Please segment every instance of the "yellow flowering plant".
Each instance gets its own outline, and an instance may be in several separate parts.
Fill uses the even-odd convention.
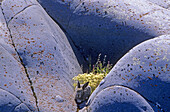
[[[81,82],[79,83],[81,84],[85,84],[83,83],[89,82],[89,86],[91,87],[91,92],[93,92],[99,84],[104,77],[106,77],[107,73],[108,74],[112,67],[112,64],[109,63],[109,60],[107,64],[105,62],[106,54],[103,60],[103,64],[100,60],[101,53],[100,55],[99,53],[98,59],[95,65],[94,64],[92,70],[89,70],[89,72],[90,73],[86,73],[80,74],[77,76],[73,77],[73,80],[76,82],[72,85],[75,87],[77,86],[77,81]],[[91,63],[89,66],[89,69],[91,68]]]

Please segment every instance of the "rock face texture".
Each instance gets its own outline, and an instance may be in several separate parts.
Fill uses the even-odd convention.
[[[90,105],[88,109],[91,112],[125,112],[154,112],[152,108],[145,99],[136,92],[128,88],[120,86],[112,86],[102,90],[100,93],[95,96],[94,100]]]
[[[169,34],[169,24],[168,19],[170,19],[170,12],[167,8],[169,3],[165,0],[137,0],[139,1],[133,0],[100,0],[38,0],[39,2],[45,9],[62,27],[68,36],[68,37],[73,44],[78,50],[86,60],[90,55],[92,58],[92,63],[96,62],[98,54],[100,53],[104,56],[106,54],[108,60],[114,64],[128,51],[133,47],[141,42],[163,34]],[[77,52],[76,53],[80,63],[83,63],[79,56]]]
[[[147,0],[149,1],[164,8],[169,9],[170,7],[170,1],[168,0]]]
[[[74,101],[74,91],[72,85],[72,78],[82,72],[71,47],[69,41],[75,51],[80,63],[82,64],[89,60],[88,57],[92,57],[92,63],[96,62],[93,59],[100,53],[106,54],[109,60],[113,63],[117,62],[111,71],[89,98],[87,107],[80,111],[98,112],[103,111],[112,112],[110,111],[145,112],[161,111],[170,112],[170,102],[169,98],[170,88],[170,38],[169,21],[170,17],[169,4],[168,0],[92,0],[39,0],[39,4],[36,0],[0,0],[0,112],[26,112],[30,111],[37,112],[72,112],[76,111],[76,105]],[[51,15],[49,16],[44,10],[45,9]],[[68,38],[67,39],[63,31],[65,32]],[[132,49],[131,49],[134,45],[138,45]],[[123,56],[118,62],[116,61]],[[129,49],[130,51],[126,53]]]
[[[30,111],[53,112],[62,111],[67,112],[76,111],[76,105],[74,101],[72,82],[72,77],[82,72],[76,58],[68,41],[64,33],[59,27],[48,15],[39,4],[36,0],[3,0],[0,7],[0,112],[25,112]]]
[[[170,93],[170,48],[170,35],[162,35],[162,36],[146,41],[138,45],[132,49],[119,60],[116,64],[111,71],[92,94],[89,100],[89,106],[86,108],[91,112],[101,112],[98,110],[106,109],[110,112],[114,110],[112,107],[115,107],[115,111],[119,110],[119,111],[123,110],[122,107],[127,109],[123,111],[132,111],[137,112],[132,109],[136,109],[141,112],[146,111],[151,112],[154,110],[155,112],[160,111],[166,112],[170,111],[170,106],[169,108],[170,100],[169,101]]]

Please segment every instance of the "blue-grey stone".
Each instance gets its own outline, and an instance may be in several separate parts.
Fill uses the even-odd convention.
[[[105,83],[97,88],[90,97],[91,101],[95,102],[96,95],[98,95],[103,89],[107,89],[109,87],[118,85],[126,87],[131,89],[140,94],[152,107],[155,111],[159,110],[163,110],[167,112],[170,111],[169,105],[170,103],[169,96],[170,98],[169,92],[170,94],[170,40],[170,36],[168,35],[162,35],[162,36],[151,39],[144,42],[136,46],[123,56],[116,64],[105,78]],[[110,97],[112,97],[112,94],[110,94]]]

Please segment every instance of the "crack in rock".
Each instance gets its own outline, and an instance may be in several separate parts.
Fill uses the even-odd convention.
[[[13,18],[18,14],[22,12],[27,8],[31,6],[32,6],[34,5],[30,5],[26,7],[22,10],[13,16],[9,21],[8,23],[7,21],[4,14],[3,10],[1,6],[0,7],[2,10],[2,12],[4,16],[7,26],[8,30],[9,30],[9,34],[12,41],[12,44],[19,58],[20,62],[24,68],[25,72],[30,84],[30,87],[32,91],[34,98],[35,98],[36,106],[39,112],[38,101],[35,91],[34,92],[34,88],[32,82],[27,71],[26,67],[23,62],[23,61],[16,48],[12,38],[11,32],[8,26],[9,23],[12,19]]]
[[[7,23],[8,25],[12,19],[13,21],[13,18],[28,8],[32,6],[36,5],[38,4],[31,4],[33,5],[29,5],[24,8],[20,11],[18,12],[12,17],[11,18]]]
[[[15,97],[21,102],[16,106],[16,107],[22,103],[25,104],[28,109],[31,110],[20,98],[11,92],[0,87],[0,91],[2,89],[3,90]]]

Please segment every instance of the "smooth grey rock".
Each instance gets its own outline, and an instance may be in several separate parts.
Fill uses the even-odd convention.
[[[138,93],[134,91],[129,88],[121,86],[112,86],[107,88],[106,88],[99,92],[95,97],[93,101],[91,101],[91,103],[89,107],[87,108],[88,112],[154,112],[152,108],[144,98]]]
[[[5,38],[10,40],[12,37],[12,46],[6,42],[6,44],[1,44],[7,49],[9,45],[9,49],[3,50],[1,55],[5,55],[4,60],[0,60],[0,66],[6,66],[8,72],[6,73],[8,77],[4,78],[6,80],[2,81],[0,77],[0,85],[2,82],[3,87],[6,83],[5,87],[12,93],[18,95],[24,103],[15,108],[15,111],[26,111],[25,104],[27,107],[27,100],[31,101],[30,102],[29,109],[35,111],[30,106],[36,107],[38,111],[54,112],[55,111],[63,111],[67,112],[72,111],[76,111],[76,106],[73,94],[74,92],[72,84],[72,78],[76,75],[82,72],[76,58],[68,41],[65,35],[58,25],[52,20],[38,3],[34,0],[28,1],[30,0],[17,0],[4,0],[1,5],[2,10],[3,14],[2,17],[6,17],[4,21],[7,23],[7,29],[9,28],[9,36]],[[56,94],[61,96],[64,100],[64,102],[57,102],[55,99]],[[18,56],[14,57],[9,53],[13,50]],[[0,70],[2,69],[3,73],[6,72],[2,67]],[[29,94],[27,88],[31,88]],[[30,97],[30,92],[33,98],[29,99]],[[26,83],[22,84],[23,79]],[[7,40],[5,39],[2,37],[5,41]],[[20,72],[18,71],[22,68]],[[8,83],[10,81],[11,85]],[[20,88],[20,83],[22,85]],[[21,76],[19,75],[24,74]]]
[[[170,11],[155,4],[147,0],[123,0],[125,1],[119,0],[81,0],[38,0],[39,2],[45,9],[48,13],[50,15],[57,21],[68,36],[67,36],[72,44],[72,46],[77,46],[74,48],[79,50],[77,51],[75,50],[80,63],[83,64],[82,59],[79,53],[84,57],[84,60],[89,57],[91,57],[92,64],[95,64],[98,54],[101,53],[104,57],[105,53],[107,56],[107,60],[111,61],[114,65],[126,52],[136,45],[148,39],[150,39],[163,34],[169,34],[169,24],[168,20],[170,19]]]
[[[33,96],[33,94],[31,90],[30,83],[28,79],[24,69],[19,60],[19,58],[15,49],[12,44],[12,42],[9,31],[7,27],[6,22],[2,13],[1,7],[0,9],[0,48],[0,88],[11,93],[12,94],[16,97],[18,98],[33,111],[36,111],[35,100]],[[10,110],[15,107],[2,107],[6,104],[2,102],[1,106],[0,104],[0,109],[2,109],[6,108],[6,111]],[[13,99],[9,98],[9,100],[6,100],[7,102]],[[4,99],[1,96],[0,101]],[[17,105],[17,102],[16,104],[13,105]]]
[[[0,10],[0,23],[1,21],[0,28],[0,45],[7,50],[10,54],[14,56],[14,58],[18,60],[19,62],[19,59],[16,52],[15,52],[14,48],[12,44],[12,41],[10,36],[9,29],[7,27],[6,21],[3,14],[1,7]]]
[[[17,105],[19,105],[21,102],[17,97],[3,89],[0,88],[0,112],[13,112],[13,111]]]
[[[33,5],[38,5],[37,1],[35,0],[3,0],[1,4],[1,6],[5,15],[5,17],[7,24],[12,18],[13,20],[13,17],[23,11],[24,9]]]
[[[55,98],[57,102],[64,102],[64,100],[60,95],[56,95],[56,97]]]
[[[170,39],[170,35],[162,35],[162,36],[146,41],[138,45],[132,49],[119,60],[108,75],[107,75],[105,79],[105,83],[100,86],[98,86],[89,99],[89,101],[93,101],[94,103],[97,94],[102,91],[102,90],[112,86],[117,85],[123,86],[131,89],[135,91],[140,94],[143,98],[147,99],[147,102],[151,105],[154,110],[155,111],[163,109],[163,110],[167,112],[170,111],[169,105],[170,103],[169,97],[170,87]],[[112,94],[110,94],[111,98]]]
[[[0,46],[0,88],[10,92],[11,93],[17,97],[23,102],[33,111],[33,110],[36,111],[35,100],[32,93],[29,81],[25,73],[24,69],[20,63],[7,51],[4,47]]]
[[[64,34],[58,26],[52,20],[41,7],[40,5],[29,5],[27,2],[29,1],[18,1],[12,2],[7,0],[2,3],[2,8],[9,27],[10,31],[15,47],[15,48],[21,59],[29,77],[29,79],[32,83],[33,89],[37,98],[37,105],[40,111],[57,111],[59,110],[64,111],[68,111],[76,109],[74,102],[72,82],[71,78],[81,72],[80,67],[68,42]],[[54,99],[57,93],[67,101],[59,103]],[[19,8],[15,7],[16,3],[17,3],[24,7]],[[5,4],[11,4],[7,8]],[[9,20],[8,22],[8,18],[12,18]],[[61,108],[64,106],[66,108]],[[13,13],[13,15],[10,14]]]
[[[31,111],[25,104],[21,103],[21,104],[17,106],[14,110],[14,112],[31,112]]]
[[[170,8],[170,1],[168,0],[147,0],[162,7],[168,9]]]

